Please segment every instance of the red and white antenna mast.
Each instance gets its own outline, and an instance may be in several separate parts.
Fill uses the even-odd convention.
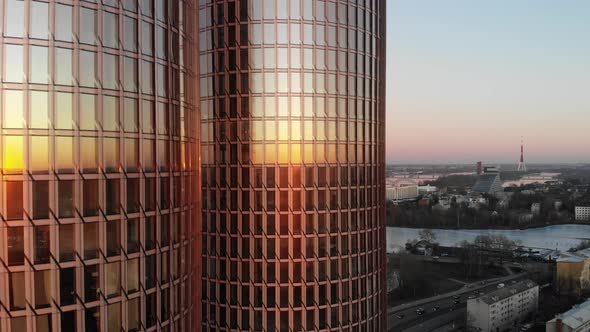
[[[521,150],[520,159],[518,165],[518,171],[525,172],[528,170],[524,161],[524,144],[522,136],[521,138]]]

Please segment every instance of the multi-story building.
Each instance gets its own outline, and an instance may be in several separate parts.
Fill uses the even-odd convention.
[[[402,186],[386,187],[386,199],[391,200],[397,201],[402,200],[414,199],[419,196],[418,190],[418,186],[414,185],[410,185],[406,186]]]
[[[586,249],[575,252],[563,252],[556,262],[556,270],[554,286],[559,293],[580,295],[584,292],[590,290],[590,249]]]
[[[546,332],[585,332],[590,331],[590,301],[587,301],[579,305],[564,313],[560,314],[546,323]]]
[[[492,292],[480,297],[468,300],[467,305],[467,322],[468,330],[491,332],[504,331],[516,325],[515,324],[524,320],[538,310],[539,286],[531,280],[525,280],[514,284],[504,286]]]
[[[195,305],[193,300],[195,276],[193,258],[197,237],[193,236],[198,218],[199,161],[196,65],[195,40],[197,13],[196,1],[137,1],[5,0],[0,2],[1,49],[0,127],[0,331],[152,331],[192,330]]]
[[[532,203],[531,208],[531,213],[536,217],[540,216],[541,212],[541,203]]]
[[[576,206],[575,209],[575,220],[578,221],[590,221],[590,206]]]
[[[200,10],[202,149],[203,234],[202,325],[204,330],[254,330],[258,331],[347,330],[385,331],[385,294],[384,149],[385,1],[244,0],[240,1],[201,1]]]
[[[498,172],[492,172],[486,170],[486,172],[478,177],[477,181],[471,190],[475,193],[486,194],[495,194],[503,192],[502,181]]]

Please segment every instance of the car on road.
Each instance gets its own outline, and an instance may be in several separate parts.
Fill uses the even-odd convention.
[[[416,313],[419,315],[423,315],[425,312],[426,311],[422,308],[420,308],[416,310]]]
[[[460,295],[457,295],[453,296],[453,299],[460,299],[461,296]]]
[[[474,295],[470,295],[469,297],[468,295],[468,299],[473,299],[476,297]]]
[[[520,329],[520,331],[524,331],[522,332],[530,330],[532,327],[532,325],[530,324],[527,324],[523,325]]]
[[[434,312],[435,310],[435,312],[440,310],[440,305],[439,307],[438,305],[434,307],[433,310]]]
[[[447,257],[450,255],[447,253],[443,253],[442,252],[441,257]]]
[[[459,300],[454,300],[453,304],[456,305],[462,302]]]
[[[405,315],[397,315],[396,317],[400,320],[405,318]]]

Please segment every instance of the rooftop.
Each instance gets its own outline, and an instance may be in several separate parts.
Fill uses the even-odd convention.
[[[580,250],[576,252],[568,252],[562,253],[562,254],[557,261],[558,262],[565,262],[576,263],[583,262],[588,259],[590,259],[590,248],[586,249]]]
[[[526,279],[522,281],[515,284],[507,285],[504,287],[487,294],[478,299],[489,305],[496,303],[510,297],[514,295],[526,291],[538,285],[530,279]]]
[[[576,329],[581,326],[586,322],[590,321],[590,300],[574,307],[568,311],[557,316],[553,319],[548,322],[554,322],[558,319],[561,319],[564,324],[572,328],[572,329]]]

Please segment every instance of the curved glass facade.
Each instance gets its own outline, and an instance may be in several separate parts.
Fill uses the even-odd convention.
[[[0,12],[1,35],[0,144],[0,240],[0,331],[163,331],[192,330],[194,266],[192,259],[199,200],[198,121],[197,105],[196,57],[185,51],[194,48],[192,32],[197,30],[197,5],[191,1],[139,0],[43,1],[2,0]]]
[[[200,69],[203,221],[202,284],[203,330],[301,331],[310,330],[385,331],[384,142],[384,29],[385,1],[286,0],[212,1],[200,1]]]

